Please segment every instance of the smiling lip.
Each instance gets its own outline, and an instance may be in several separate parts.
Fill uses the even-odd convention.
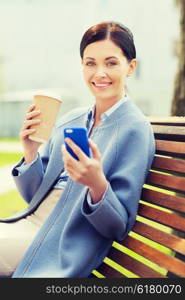
[[[113,83],[111,82],[103,82],[99,83],[93,82],[92,83],[96,88],[100,89],[104,89],[108,87]]]

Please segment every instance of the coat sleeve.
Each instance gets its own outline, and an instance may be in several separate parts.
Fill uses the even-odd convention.
[[[39,151],[39,154],[37,158],[23,173],[19,174],[19,172],[17,168],[21,166],[24,162],[24,158],[22,158],[18,164],[13,168],[12,173],[14,181],[17,187],[19,192],[23,198],[27,203],[29,203],[37,191],[42,181],[44,174],[45,170],[46,170],[49,158],[51,140],[50,142],[49,140],[43,148],[41,147],[42,151]]]
[[[87,107],[83,108],[78,108],[68,112],[66,114],[56,121],[55,125],[52,131],[51,136],[49,141],[41,147],[41,151],[39,151],[39,155],[37,160],[31,165],[29,167],[24,173],[20,174],[17,168],[18,167],[24,162],[24,158],[13,168],[12,172],[13,178],[18,189],[20,193],[26,202],[30,202],[37,191],[43,179],[45,171],[47,167],[51,151],[52,151],[53,143],[54,138],[55,140],[55,136],[60,129],[60,127],[66,123],[66,124],[72,120],[73,119],[77,118],[83,114],[85,114],[87,110]]]
[[[107,179],[109,183],[106,192],[95,210],[90,210],[87,201],[87,197],[85,197],[82,206],[82,213],[101,235],[105,237],[117,240],[122,240],[132,228],[135,221],[142,188],[146,178],[147,173],[151,166],[155,152],[155,142],[152,130],[149,124],[147,122],[143,124],[137,124],[130,130],[126,136],[121,135],[121,131],[118,135],[119,137],[117,144],[117,158],[113,163],[111,175]]]

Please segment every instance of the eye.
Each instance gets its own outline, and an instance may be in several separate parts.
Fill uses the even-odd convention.
[[[118,64],[117,63],[112,61],[110,61],[106,64],[109,66],[113,66]]]
[[[92,61],[89,61],[88,63],[87,61],[85,65],[88,66],[94,66],[96,64]]]

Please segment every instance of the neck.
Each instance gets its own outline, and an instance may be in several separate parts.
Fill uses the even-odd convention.
[[[95,125],[97,126],[101,119],[101,114],[108,110],[110,108],[120,100],[123,98],[123,94],[122,96],[116,98],[108,99],[97,99],[96,97],[95,113]]]

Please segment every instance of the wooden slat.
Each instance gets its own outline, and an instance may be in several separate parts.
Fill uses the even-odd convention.
[[[185,239],[184,239],[177,237],[174,235],[167,233],[155,228],[141,222],[137,221],[136,222],[132,230],[132,231],[141,235],[149,239],[167,247],[184,255],[185,255]]]
[[[185,154],[185,142],[170,141],[166,140],[158,140],[157,138],[156,143],[156,148],[159,152],[160,151],[171,153]]]
[[[155,157],[152,164],[152,169],[157,169],[167,171],[172,171],[176,172],[185,173],[185,160],[181,159],[166,157],[159,156],[155,156]]]
[[[158,117],[154,116],[150,116],[146,118],[148,119],[150,123],[155,124],[166,124],[173,125],[178,124],[182,125],[185,124],[185,117],[183,116],[156,116]]]
[[[144,188],[142,189],[141,200],[158,205],[167,208],[172,209],[179,212],[185,212],[185,198],[177,196],[167,194],[152,190]]]
[[[181,126],[175,126],[159,125],[152,125],[153,130],[155,134],[170,135],[185,136],[185,127]]]
[[[113,278],[126,278],[126,276],[113,268],[110,267],[110,266],[103,262],[97,270],[99,272],[106,277]]]
[[[165,277],[165,276],[156,271],[142,263],[126,254],[122,252],[115,248],[112,248],[108,256],[109,258],[118,263],[128,270],[141,277],[146,278],[152,277],[153,278],[161,277]]]
[[[180,191],[185,192],[185,177],[171,176],[154,172],[150,171],[146,179],[146,183],[151,184],[152,184],[156,185],[160,187],[164,187],[172,189],[176,191]]]
[[[176,258],[161,252],[158,250],[149,246],[138,240],[130,236],[128,236],[122,243],[123,245],[141,255],[153,262],[164,268],[177,275],[181,277],[185,277],[185,263]]]
[[[152,207],[146,205],[140,204],[139,206],[138,213],[139,215],[147,218],[168,226],[174,229],[176,229],[185,232],[185,218],[179,216],[173,213],[168,213]]]

